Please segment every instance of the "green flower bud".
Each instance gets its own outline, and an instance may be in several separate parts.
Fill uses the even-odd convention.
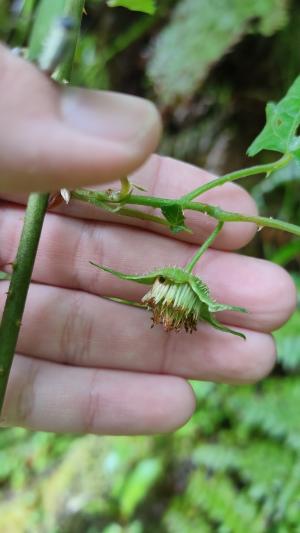
[[[153,271],[147,274],[141,275],[128,275],[93,263],[90,263],[98,268],[114,275],[121,279],[133,281],[152,286],[151,288],[142,299],[142,301],[148,309],[152,310],[153,316],[152,315],[153,325],[161,323],[166,331],[174,330],[179,331],[183,329],[187,332],[191,333],[197,329],[197,323],[202,320],[209,323],[215,328],[245,338],[243,334],[226,327],[217,320],[214,315],[217,312],[227,310],[241,312],[247,312],[244,308],[219,303],[211,298],[207,285],[198,277],[177,267],[167,267]]]

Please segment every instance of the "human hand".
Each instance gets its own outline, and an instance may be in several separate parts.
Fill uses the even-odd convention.
[[[285,270],[266,261],[238,255],[233,251],[246,244],[257,230],[253,225],[242,223],[227,223],[214,243],[215,249],[208,250],[196,268],[196,272],[208,285],[217,301],[247,307],[248,314],[225,313],[219,315],[224,323],[238,328],[246,334],[247,340],[221,333],[202,322],[194,335],[166,333],[160,328],[150,329],[150,321],[146,311],[113,302],[103,298],[110,295],[137,301],[145,291],[140,285],[117,280],[105,272],[101,273],[89,264],[89,260],[126,272],[145,272],[160,266],[185,264],[213,228],[214,220],[201,214],[187,214],[187,223],[194,230],[192,235],[170,235],[165,228],[100,211],[90,206],[74,202],[47,214],[26,307],[3,412],[2,425],[18,425],[35,429],[62,432],[89,432],[107,434],[137,434],[170,431],[181,425],[191,416],[195,405],[193,393],[187,379],[210,380],[231,383],[245,383],[258,380],[268,373],[274,364],[275,348],[269,332],[278,327],[288,318],[295,306],[295,288]],[[70,188],[115,179],[139,167],[155,147],[160,129],[157,116],[151,104],[130,97],[57,87],[31,66],[0,48],[0,60],[4,75],[0,83],[0,116],[5,118],[5,128],[0,137],[0,162],[2,201],[0,215],[0,256],[3,267],[14,260],[24,213],[22,197],[16,193],[33,190],[55,190],[63,186]],[[159,196],[178,197],[213,177],[190,165],[154,155],[134,176],[133,181]],[[249,195],[237,185],[229,184],[205,193],[200,199],[227,209],[254,215],[255,206]],[[1,307],[3,308],[8,283],[0,282]]]

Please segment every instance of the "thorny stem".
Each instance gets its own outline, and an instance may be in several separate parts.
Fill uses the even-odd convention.
[[[1,413],[11,367],[16,347],[26,300],[44,219],[48,204],[49,194],[32,193],[29,197],[23,228],[16,259],[13,266],[13,271],[0,326],[0,413]],[[45,30],[40,38],[44,39],[51,28],[53,17],[71,16],[77,24],[77,30],[74,34],[73,41],[70,45],[70,51],[75,50],[82,11],[84,4],[84,0],[64,0],[61,4],[57,4],[57,12],[53,11],[51,4],[44,0],[43,7],[47,6],[42,19],[38,16],[32,30],[34,31],[41,22]],[[71,70],[72,58],[62,63],[64,75]],[[42,49],[43,41],[34,40],[34,46],[39,45]],[[52,17],[49,23],[47,15],[47,8],[51,11]],[[29,58],[33,59],[33,44],[29,51]]]
[[[35,258],[48,201],[48,194],[38,194],[32,193],[29,198],[21,237],[16,259],[13,265],[13,272],[0,327],[0,406],[2,407],[3,402],[10,370],[15,350],[26,298],[31,277]]]
[[[121,208],[111,212],[112,213],[128,217],[136,218],[142,220],[155,223],[169,227],[169,224],[165,218],[150,214],[138,210],[130,208],[125,208],[119,207]],[[71,197],[102,208],[105,209],[103,204],[107,201],[108,205],[113,203],[111,196],[108,202],[106,194],[102,197],[102,193],[97,194],[97,198],[95,198],[94,191],[90,191],[83,189],[77,189],[71,192]],[[115,202],[118,203],[118,201]]]
[[[194,267],[200,258],[213,242],[217,236],[220,232],[224,224],[224,222],[219,222],[216,227],[211,234],[197,251],[192,259],[184,268],[185,272],[191,273]]]
[[[176,199],[168,199],[164,198],[132,194],[126,201],[127,205],[133,205],[148,206],[159,209],[165,206],[179,205],[184,210],[191,210],[205,213],[219,221],[226,222],[247,222],[256,224],[258,228],[267,227],[285,231],[300,237],[300,227],[294,224],[268,217],[243,215],[242,213],[225,211],[218,207],[203,203],[186,200],[182,198]],[[77,189],[72,192],[72,197],[77,199],[100,207],[106,202],[110,205],[112,202],[108,200],[106,193],[97,191],[82,189]],[[139,212],[138,218],[143,218],[142,213]]]
[[[151,214],[145,213],[136,209],[123,208],[116,212],[118,213],[116,214],[134,218],[135,218],[143,220],[150,222],[152,222],[169,227],[169,224],[166,219]]]
[[[242,178],[246,177],[260,174],[264,174],[268,175],[273,172],[282,168],[288,164],[292,158],[291,154],[287,154],[275,162],[263,165],[254,166],[229,173],[221,177],[215,179],[197,188],[189,193],[185,195],[180,199],[189,201],[192,200],[211,189],[226,184],[224,183],[235,181]]]

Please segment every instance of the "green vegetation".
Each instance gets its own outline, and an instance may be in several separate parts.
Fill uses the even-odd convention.
[[[298,372],[300,365],[300,293],[299,289],[299,309],[286,325],[276,333],[278,344],[278,364],[270,378],[255,386],[234,387],[204,383],[194,383],[197,400],[197,412],[189,423],[174,435],[131,438],[59,435],[28,432],[22,429],[4,429],[0,435],[1,532],[92,533],[190,533],[207,532],[234,533],[255,532],[287,533],[300,531],[300,383]],[[265,102],[280,98],[300,72],[298,52],[300,9],[297,2],[259,0],[253,1],[162,0],[153,18],[119,9],[109,11],[104,1],[87,1],[82,37],[77,48],[72,78],[74,83],[95,88],[110,88],[152,97],[160,105],[165,121],[165,133],[160,151],[222,173],[247,165],[245,149],[263,126]],[[295,160],[253,187],[253,192],[264,215],[281,218],[288,223],[300,224],[299,163]],[[293,274],[300,289],[299,263],[300,259],[299,239],[265,229],[245,251],[284,264]],[[35,2],[25,0],[17,14],[9,16],[9,2],[0,3],[1,37],[14,46],[25,44],[32,24],[31,15]],[[266,128],[252,146],[252,155],[263,148],[298,154],[297,129],[293,116],[289,130],[284,132],[284,140],[291,133],[295,142],[282,146],[280,132],[277,145],[269,142],[269,132]],[[281,110],[278,103],[267,108],[271,123],[281,127]],[[267,165],[273,155],[263,151],[256,162]],[[141,2],[114,2],[110,5],[133,7]],[[154,3],[144,1],[144,11],[149,13]],[[249,179],[247,186],[252,189],[254,183]],[[179,224],[185,224],[179,212]]]
[[[258,0],[254,1],[226,0],[221,1],[215,0],[184,0],[178,4],[172,15],[170,22],[160,34],[156,40],[152,57],[148,67],[148,72],[151,80],[155,86],[160,100],[167,104],[173,104],[179,99],[186,99],[193,95],[205,78],[211,65],[221,57],[246,34],[255,32],[265,35],[270,35],[285,25],[287,14],[287,6],[285,1],[279,0]]]
[[[151,437],[74,437],[40,433],[32,434],[21,429],[3,430],[0,440],[0,479],[2,487],[0,531],[79,533],[83,532],[150,533],[155,529],[160,533],[229,531],[234,533],[271,531],[275,533],[298,531],[300,516],[300,420],[298,407],[300,399],[300,381],[295,372],[300,365],[300,348],[299,339],[291,361],[290,341],[299,329],[299,315],[293,329],[292,321],[278,333],[280,364],[271,378],[256,386],[233,387],[208,383],[194,383],[197,399],[197,410],[191,421],[174,435]]]

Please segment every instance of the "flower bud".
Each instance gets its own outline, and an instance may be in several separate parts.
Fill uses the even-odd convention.
[[[220,323],[214,316],[216,312],[227,310],[241,312],[247,312],[244,308],[219,303],[212,299],[207,285],[198,277],[178,267],[167,267],[153,271],[147,274],[137,275],[125,274],[96,264],[91,262],[91,264],[102,270],[110,273],[121,279],[132,281],[152,286],[142,299],[147,308],[152,310],[153,315],[152,317],[153,325],[162,324],[164,328],[168,332],[172,330],[179,331],[183,329],[187,332],[191,333],[197,329],[197,323],[200,321],[208,322],[216,329],[236,335],[245,338],[243,334],[227,327]]]

